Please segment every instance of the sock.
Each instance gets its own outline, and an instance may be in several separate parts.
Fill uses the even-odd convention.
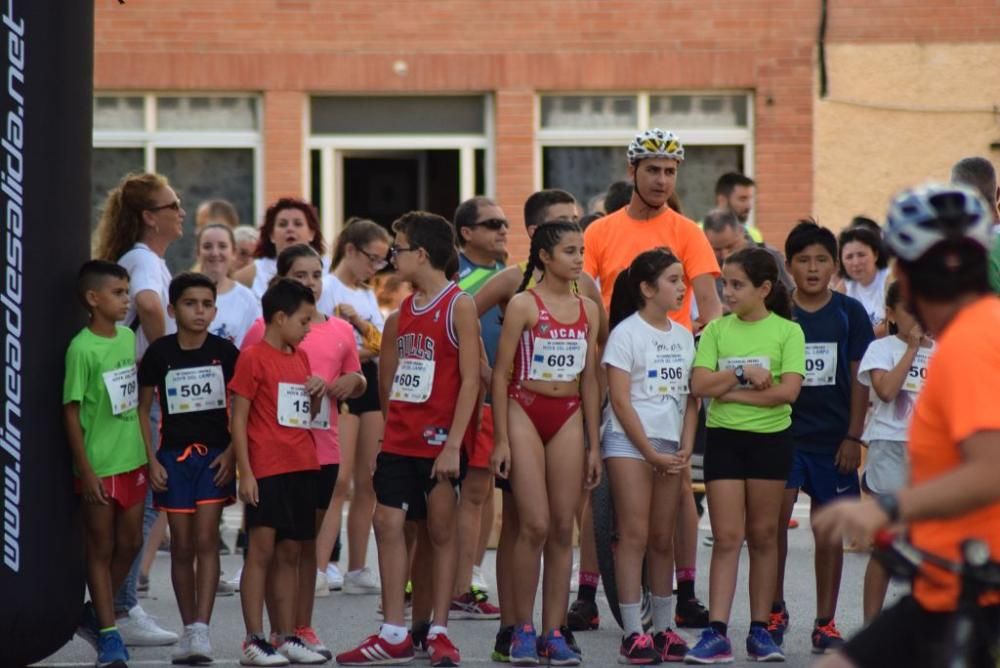
[[[711,628],[723,636],[727,637],[728,626],[726,623],[715,621],[710,621],[710,628]]]
[[[672,596],[667,596],[663,597],[652,595],[652,620],[654,632],[665,632],[670,629],[671,618],[672,614]]]
[[[403,642],[407,635],[407,629],[403,626],[399,626],[383,623],[380,628],[379,637],[386,640],[391,644],[398,644]]]
[[[641,603],[625,604],[620,603],[619,606],[624,633],[627,638],[634,633],[642,634],[643,630],[641,616]]]
[[[755,628],[759,628],[766,629],[767,627],[767,623],[758,621],[751,621],[750,628],[751,630]]]
[[[695,598],[694,585],[696,573],[696,568],[676,568],[677,590],[678,600],[685,601]]]
[[[448,632],[447,627],[439,625],[431,625],[427,635],[428,640],[435,638],[439,635],[448,636]]]
[[[774,614],[782,613],[785,609],[785,603],[783,599],[782,601],[774,602],[772,606],[771,612]]]
[[[116,625],[112,625],[112,626],[100,629],[99,628],[99,633],[102,634],[107,634],[113,632],[117,632],[118,630],[117,626]]]
[[[815,623],[816,627],[822,627],[828,625],[832,621],[832,617],[827,617],[823,618],[816,618]]]
[[[581,570],[579,574],[578,587],[578,600],[582,600],[592,602],[596,602],[596,592],[600,579],[599,573],[587,572]]]

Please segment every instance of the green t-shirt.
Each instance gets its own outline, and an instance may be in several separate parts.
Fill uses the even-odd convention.
[[[106,477],[133,470],[147,464],[147,455],[138,420],[137,406],[138,388],[135,354],[135,334],[131,329],[119,326],[115,337],[108,338],[97,335],[87,328],[80,331],[71,342],[66,353],[63,404],[80,403],[80,417],[86,454],[95,474],[99,477]]]
[[[798,324],[771,313],[764,319],[754,322],[746,322],[731,314],[711,321],[702,332],[694,363],[694,367],[703,367],[714,371],[734,367],[738,364],[763,366],[771,370],[776,385],[783,373],[805,374],[805,345],[804,334]],[[773,407],[761,407],[732,402],[713,400],[708,409],[707,426],[759,433],[774,433],[790,428],[792,408],[790,404]]]

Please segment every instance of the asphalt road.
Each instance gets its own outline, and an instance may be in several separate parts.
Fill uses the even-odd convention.
[[[811,666],[816,657],[810,653],[810,636],[815,609],[812,538],[808,526],[808,505],[800,504],[794,513],[803,526],[790,532],[790,548],[786,596],[793,622],[784,640],[788,666],[802,667]],[[376,613],[377,596],[349,596],[334,591],[329,598],[316,599],[314,626],[322,639],[335,653],[349,649],[366,636],[376,631],[380,620]],[[239,600],[238,595],[217,598],[211,629],[216,665],[225,666],[238,665],[239,647],[244,635]],[[861,588],[868,554],[846,554],[837,625],[845,635],[861,626]],[[616,666],[620,635],[600,590],[599,599],[602,610],[602,624],[598,631],[576,634],[584,653],[584,664],[592,666]],[[152,571],[149,597],[141,601],[142,606],[166,628],[177,631],[181,626],[169,580],[169,555],[160,552]],[[488,665],[497,623],[493,621],[452,621],[450,630],[466,665]],[[756,665],[746,660],[743,643],[749,624],[746,583],[747,564],[745,549],[741,562],[741,577],[730,625],[737,665]],[[95,655],[89,645],[75,637],[53,655],[37,665],[56,667],[94,666]],[[170,647],[156,648],[132,648],[130,666],[170,666]],[[710,548],[699,546],[697,592],[707,602],[707,579]],[[239,513],[227,508],[225,537],[231,545]],[[239,568],[240,556],[227,556],[222,559],[224,571],[231,575]],[[490,551],[484,569],[492,582],[494,554]],[[894,585],[890,588],[890,600],[902,593],[903,587]],[[373,539],[370,545],[369,565],[376,565]],[[697,634],[684,630],[683,635],[693,644]],[[701,535],[707,534],[707,517],[702,524]]]

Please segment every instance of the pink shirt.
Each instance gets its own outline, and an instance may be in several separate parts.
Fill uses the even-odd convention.
[[[300,349],[306,353],[313,374],[319,376],[329,383],[346,374],[360,371],[360,363],[352,326],[341,318],[331,317],[325,323],[311,324],[310,331],[300,345]],[[336,400],[331,398],[330,415],[330,425],[328,429],[312,429],[311,432],[316,448],[319,465],[339,464],[340,458],[337,417],[339,413]],[[263,319],[258,319],[251,326],[243,339],[243,349],[263,339],[265,327]]]

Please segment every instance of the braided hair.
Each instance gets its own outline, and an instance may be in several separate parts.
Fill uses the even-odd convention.
[[[530,282],[535,270],[544,267],[539,254],[543,249],[550,255],[564,234],[570,232],[580,233],[581,229],[577,223],[569,221],[557,220],[539,225],[532,236],[528,260],[524,272],[522,281],[517,291],[519,293],[524,291]]]

